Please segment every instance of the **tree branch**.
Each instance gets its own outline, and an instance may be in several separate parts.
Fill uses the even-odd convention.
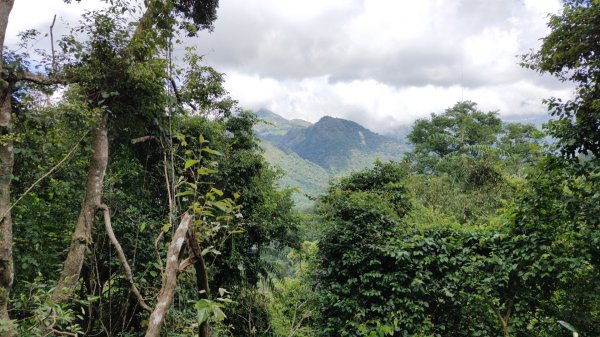
[[[107,233],[111,242],[115,248],[126,275],[126,277],[130,284],[132,291],[136,297],[141,307],[148,312],[152,312],[152,310],[145,302],[139,291],[135,285],[133,278],[132,271],[128,263],[123,250],[114,233],[112,228],[110,214],[109,210],[107,205],[102,204],[97,208],[103,210],[104,216],[104,222]]]
[[[183,101],[181,97],[177,87],[174,79],[171,77],[169,79],[178,103],[179,105],[183,105]],[[192,103],[190,102],[186,102],[187,105],[193,109],[193,111],[197,111],[198,110],[196,106]]]
[[[50,76],[33,73],[29,71],[23,70],[15,74],[15,79],[18,81],[25,81],[41,85],[67,84],[65,79],[57,76]]]

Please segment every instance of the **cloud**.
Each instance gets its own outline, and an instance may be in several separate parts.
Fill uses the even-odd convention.
[[[25,1],[16,1],[10,14],[7,29],[5,44],[9,46],[14,46],[19,42],[18,33],[31,29],[36,29],[43,34],[49,33],[49,29],[55,14],[57,18],[54,29],[55,39],[67,32],[67,26],[76,24],[84,12],[99,9],[107,6],[99,0],[88,0],[80,2],[73,2],[70,4],[65,4],[63,0],[27,0]],[[50,48],[50,38],[47,36],[41,38],[33,48]]]
[[[428,85],[450,86],[457,85],[473,86],[504,83],[518,79],[522,74],[517,65],[517,55],[539,46],[538,39],[546,34],[544,11],[556,11],[558,0],[532,1],[479,0],[445,1],[438,0],[418,1],[387,1],[375,0],[353,1],[323,1],[327,5],[318,7],[311,1],[270,1],[252,2],[241,0],[232,0],[222,3],[215,31],[212,35],[203,35],[198,44],[210,63],[226,70],[233,69],[281,80],[328,76],[334,81],[350,81],[356,79],[372,79],[395,86]]]
[[[571,91],[567,88],[559,89],[543,88],[532,81],[522,80],[514,83],[485,86],[472,89],[466,89],[459,86],[441,86],[427,85],[423,86],[397,87],[373,80],[356,80],[345,82],[333,82],[326,76],[322,77],[306,78],[300,81],[291,80],[279,81],[272,78],[262,78],[257,75],[247,75],[239,73],[228,74],[227,88],[234,97],[238,98],[243,106],[253,109],[265,107],[289,118],[299,118],[314,122],[326,115],[350,119],[380,133],[389,133],[416,120],[427,116],[433,112],[438,114],[462,99],[476,101],[483,111],[498,111],[503,116],[508,117],[538,115],[545,112],[545,108],[542,104],[542,98],[553,96],[565,98],[569,97]]]
[[[504,116],[545,113],[541,100],[549,96],[570,97],[569,86],[548,77],[518,67],[518,56],[540,46],[540,38],[547,34],[547,13],[557,13],[561,7],[561,0],[423,0],[417,1],[395,0],[260,0],[222,0],[213,34],[203,33],[197,38],[185,40],[205,56],[206,62],[226,74],[226,87],[242,107],[257,109],[264,107],[290,118],[300,118],[315,122],[325,114],[354,120],[376,131],[386,132],[434,112],[440,112],[462,99],[477,101],[484,110],[499,110]],[[66,5],[60,0],[30,0],[16,2],[9,26],[8,45],[15,42],[16,31],[34,27],[48,27],[55,12],[73,25],[83,10],[101,6],[100,0],[90,0]],[[30,11],[31,3],[35,3],[36,11]],[[47,37],[39,43],[49,44]]]
[[[341,0],[318,2],[269,0],[258,2],[232,0],[222,3],[214,34],[203,35],[198,43],[201,52],[207,53],[207,62],[228,73],[227,86],[243,106],[250,108],[266,107],[289,118],[303,118],[314,122],[325,114],[354,120],[379,132],[386,132],[434,112],[440,112],[463,98],[478,102],[483,109],[496,110],[506,116],[545,113],[542,98],[551,96],[570,97],[569,87],[548,76],[540,76],[518,66],[518,56],[540,46],[540,38],[549,33],[546,24],[548,13],[557,13],[561,7],[560,0],[465,0],[449,1],[437,0],[417,1]]]

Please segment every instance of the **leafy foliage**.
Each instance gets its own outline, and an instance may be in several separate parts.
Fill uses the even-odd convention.
[[[600,108],[598,104],[599,92],[597,84],[600,79],[600,61],[597,56],[600,51],[600,34],[597,29],[597,23],[600,18],[600,5],[597,1],[579,0],[564,0],[563,12],[551,16],[548,23],[551,33],[543,39],[542,47],[537,51],[523,56],[522,65],[542,73],[547,73],[555,76],[562,81],[570,81],[576,85],[576,96],[572,99],[564,102],[558,98],[547,98],[548,111],[558,119],[548,122],[548,130],[551,135],[559,140],[559,146],[563,154],[573,157],[579,154],[591,154],[598,157],[600,153]]]

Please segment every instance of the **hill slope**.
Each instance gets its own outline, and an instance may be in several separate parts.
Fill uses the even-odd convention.
[[[315,124],[304,128],[292,128],[283,136],[276,140],[275,144],[285,151],[297,153],[301,157],[334,172],[346,172],[350,170],[365,167],[378,158],[384,160],[397,159],[407,148],[395,140],[375,133],[352,121],[325,116]],[[352,158],[353,152],[363,158],[358,162]]]

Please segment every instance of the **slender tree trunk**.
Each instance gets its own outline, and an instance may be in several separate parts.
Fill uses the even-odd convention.
[[[14,4],[14,0],[0,0],[0,55],[2,54],[3,50],[4,43],[9,16]]]
[[[190,250],[190,254],[194,261],[194,266],[196,274],[196,283],[199,299],[209,299],[210,295],[210,290],[208,280],[208,274],[204,258],[202,257],[200,246],[196,237],[195,230],[192,226],[189,230],[188,235],[188,239]],[[199,326],[198,337],[209,337],[209,329],[208,322],[204,322]]]
[[[11,183],[13,171],[14,154],[13,153],[13,144],[10,138],[9,126],[11,119],[11,90],[12,85],[8,85],[2,97],[2,101],[0,109],[0,137],[5,138],[0,140],[0,216],[3,216],[0,222],[0,319],[9,319],[7,306],[14,276],[12,249],[13,244],[12,231],[12,220],[10,211],[11,197]]]
[[[161,327],[164,322],[167,313],[172,303],[177,283],[177,275],[179,271],[179,258],[186,235],[188,231],[192,216],[187,213],[185,213],[171,241],[167,255],[167,259],[160,292],[158,296],[156,304],[152,313],[149,319],[148,326],[145,337],[156,337],[160,336]]]
[[[10,138],[10,129],[12,109],[11,102],[12,84],[3,79],[0,82],[0,136],[4,139],[0,139],[0,216],[3,216],[0,220],[0,319],[9,319],[8,308],[8,302],[14,278],[14,274],[12,250],[12,220],[10,212],[11,196],[11,184],[13,172],[14,155],[13,150],[13,144]],[[0,58],[2,57],[4,43],[9,16],[15,0],[0,0]],[[0,63],[0,74],[4,67],[3,60]],[[12,332],[7,332],[5,336],[12,336]]]
[[[194,265],[196,272],[196,278],[198,291],[200,299],[209,299],[210,293],[209,289],[208,280],[207,270],[204,259],[200,254]],[[209,329],[208,322],[203,322],[199,328],[199,337],[209,337]]]
[[[86,247],[91,241],[91,234],[97,209],[101,205],[104,177],[108,162],[108,139],[107,134],[108,116],[104,114],[96,127],[93,131],[91,138],[93,152],[87,178],[85,193],[80,214],[72,238],[70,249],[64,263],[60,278],[51,298],[51,303],[54,304],[60,303],[69,298],[78,281],[85,256]]]
[[[91,240],[91,233],[96,212],[101,203],[105,171],[107,167],[109,146],[107,137],[108,123],[106,113],[95,129],[92,135],[92,144],[93,152],[87,177],[85,195],[76,228],[73,234],[70,248],[67,257],[64,262],[60,278],[51,298],[51,304],[61,303],[68,299],[77,283],[85,257],[85,251]],[[133,34],[131,42],[138,41],[152,25],[152,18],[156,9],[155,1],[152,1],[146,10]]]

